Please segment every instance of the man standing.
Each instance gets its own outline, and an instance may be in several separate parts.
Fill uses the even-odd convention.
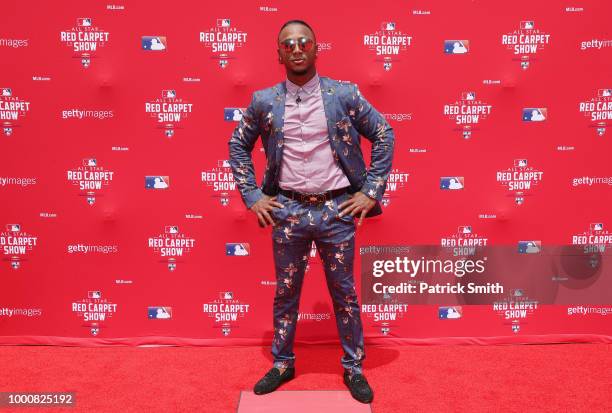
[[[317,54],[316,38],[311,27],[302,20],[290,20],[282,26],[278,38],[278,60],[286,67],[287,80],[267,89],[255,92],[250,103],[229,142],[230,164],[242,198],[248,208],[257,216],[260,226],[272,225],[272,239],[277,285],[273,308],[274,322],[274,337],[272,342],[273,366],[254,387],[255,394],[264,394],[272,391],[295,376],[293,347],[302,283],[312,240],[316,245],[324,265],[328,289],[332,298],[338,331],[344,354],[341,360],[344,371],[344,381],[354,398],[365,403],[372,402],[373,392],[362,373],[362,361],[365,357],[360,312],[353,276],[355,217],[359,217],[358,226],[365,218],[383,213],[380,204],[391,167],[394,143],[394,135],[391,127],[360,93],[356,85],[318,76],[315,65]],[[257,185],[251,154],[255,143],[261,135],[267,162],[261,188]],[[360,134],[372,142],[371,163],[367,171],[361,149]]]

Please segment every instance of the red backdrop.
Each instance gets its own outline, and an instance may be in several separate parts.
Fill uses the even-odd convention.
[[[285,79],[284,68],[277,63],[275,38],[284,20],[298,18],[311,22],[319,42],[318,74],[359,84],[362,93],[388,120],[397,135],[394,168],[382,216],[367,220],[357,233],[357,247],[389,245],[440,245],[442,238],[459,237],[464,226],[493,246],[516,246],[521,240],[539,241],[540,247],[610,243],[610,143],[612,44],[609,23],[612,6],[604,1],[580,1],[575,7],[547,2],[401,1],[301,2],[275,1],[185,2],[160,5],[148,2],[69,1],[40,3],[3,1],[0,34],[1,139],[0,194],[2,261],[0,267],[0,343],[100,344],[123,343],[266,343],[271,339],[274,281],[270,229],[260,229],[237,195],[227,163],[229,137],[253,92]],[[526,312],[508,313],[492,305],[457,301],[453,321],[435,304],[425,303],[398,308],[366,307],[363,316],[368,342],[542,342],[584,340],[612,341],[611,302],[573,303],[570,294],[581,289],[559,283],[568,296],[564,303],[532,305]],[[297,340],[312,342],[337,339],[332,309],[319,259],[315,256],[306,275]],[[594,272],[582,276],[585,289],[610,290],[610,277],[605,275],[605,247]],[[254,152],[259,180],[264,169],[260,144]],[[447,177],[455,177],[461,190],[448,189]],[[226,255],[234,250],[237,242],[246,256]],[[357,275],[361,274],[360,255],[356,256]]]

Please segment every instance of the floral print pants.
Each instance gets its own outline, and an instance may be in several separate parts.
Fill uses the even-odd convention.
[[[281,368],[293,367],[295,359],[293,345],[298,317],[299,302],[304,275],[313,240],[324,266],[328,289],[332,299],[338,332],[344,353],[340,363],[351,374],[361,373],[361,362],[365,358],[361,317],[353,275],[355,236],[355,223],[353,217],[349,215],[338,217],[338,205],[350,198],[350,194],[344,194],[322,204],[314,204],[302,203],[280,194],[276,198],[286,208],[275,208],[272,214],[275,224],[272,231],[273,250],[277,283],[273,307],[274,323],[274,335],[272,345],[272,353],[274,357],[274,367]]]

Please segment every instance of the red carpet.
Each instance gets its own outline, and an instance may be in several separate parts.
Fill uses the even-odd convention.
[[[585,412],[612,412],[612,344],[566,344],[561,345],[455,346],[437,346],[369,347],[364,371],[375,391],[372,411],[376,413],[393,412],[488,412],[492,411]],[[241,390],[251,390],[253,384],[270,366],[269,349],[260,347],[173,347],[151,348],[123,347],[93,348],[38,346],[0,346],[0,391],[76,391],[76,409],[0,408],[1,412],[59,411],[86,412],[236,412]],[[287,390],[345,390],[341,375],[339,346],[318,346],[297,346],[296,378],[281,388]]]

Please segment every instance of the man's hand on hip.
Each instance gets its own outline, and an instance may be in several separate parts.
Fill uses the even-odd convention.
[[[276,207],[280,208],[284,208],[284,205],[276,201],[276,196],[272,197],[265,194],[249,209],[257,215],[260,227],[265,227],[269,224],[270,225],[274,225],[273,219],[270,213]]]
[[[376,200],[373,199],[361,192],[356,192],[347,200],[338,205],[338,209],[340,210],[339,217],[348,214],[354,217],[359,213],[359,220],[357,225],[361,225],[363,220],[365,216],[376,204]]]

